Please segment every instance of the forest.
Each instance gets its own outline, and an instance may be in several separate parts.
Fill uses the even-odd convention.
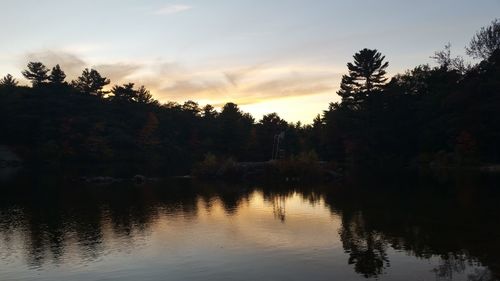
[[[153,173],[176,175],[189,173],[198,162],[214,158],[245,162],[269,161],[275,154],[275,140],[280,138],[281,144],[278,158],[287,159],[304,157],[330,163],[340,167],[366,169],[428,167],[477,167],[500,163],[500,43],[500,20],[495,20],[475,34],[466,50],[473,62],[467,62],[463,57],[452,57],[450,44],[433,55],[437,65],[423,64],[389,79],[385,73],[390,61],[376,49],[364,49],[356,52],[343,77],[338,94],[342,100],[330,104],[327,110],[318,114],[311,124],[289,123],[275,113],[270,113],[257,120],[230,101],[219,110],[210,105],[202,105],[190,100],[182,104],[173,102],[159,103],[144,86],[137,87],[134,83],[110,86],[111,81],[94,69],[84,69],[80,77],[66,82],[66,75],[59,65],[49,67],[40,62],[30,62],[21,74],[31,82],[31,86],[22,86],[8,73],[0,82],[0,144],[11,148],[28,163],[48,163],[67,166],[124,163],[146,167]]]

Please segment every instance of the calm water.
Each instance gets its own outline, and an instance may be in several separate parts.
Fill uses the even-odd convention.
[[[358,183],[350,182],[335,186],[306,187],[302,186],[287,187],[252,185],[206,184],[182,181],[144,185],[122,184],[110,186],[85,186],[69,182],[49,180],[30,180],[26,177],[14,183],[2,183],[0,206],[0,280],[302,280],[489,280],[500,276],[500,202],[494,187],[484,187],[474,181],[461,180],[448,184],[409,181],[405,183],[372,181],[367,189]]]

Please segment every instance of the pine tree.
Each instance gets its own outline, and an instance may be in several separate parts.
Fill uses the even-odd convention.
[[[11,74],[7,74],[7,75],[3,77],[0,81],[0,87],[11,88],[15,87],[18,85],[18,81],[14,78],[13,77]]]
[[[82,93],[91,95],[95,95],[100,97],[109,92],[103,91],[104,86],[108,85],[111,81],[105,77],[102,77],[99,72],[93,69],[86,68],[82,73],[82,75],[72,82],[72,86],[76,89]]]
[[[33,87],[36,87],[41,85],[48,80],[49,76],[47,74],[49,71],[43,63],[39,62],[29,62],[27,66],[28,68],[29,69],[23,71],[22,73],[25,78],[31,81]]]
[[[202,108],[202,116],[206,119],[214,119],[216,116],[217,118],[218,113],[212,105],[208,104]]]
[[[137,102],[142,103],[148,104],[156,102],[155,101],[152,95],[149,90],[146,89],[145,86],[141,86],[136,92],[136,96]]]
[[[52,70],[50,75],[48,79],[50,82],[56,85],[60,85],[63,84],[66,77],[66,75],[62,69],[60,67],[58,63]]]
[[[137,92],[134,88],[134,83],[129,83],[122,86],[114,85],[110,93],[114,94],[112,96],[112,100],[114,101],[131,102],[136,100],[137,96]]]
[[[370,93],[380,90],[387,80],[385,77],[387,68],[389,64],[388,62],[384,62],[385,57],[375,49],[371,50],[366,48],[353,55],[354,63],[347,63],[349,74],[343,76],[338,94],[342,97],[342,103],[355,108],[359,108],[359,107]]]
[[[185,102],[184,103],[181,107],[184,111],[188,112],[194,116],[199,116],[201,112],[201,108],[200,108],[198,103],[194,101],[190,100],[189,100]]]

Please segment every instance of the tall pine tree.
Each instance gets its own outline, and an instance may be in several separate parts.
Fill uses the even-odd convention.
[[[380,90],[387,80],[386,75],[386,69],[390,63],[384,61],[385,57],[375,49],[371,50],[366,48],[353,55],[354,61],[355,62],[347,64],[349,74],[343,76],[338,94],[342,97],[342,103],[355,109],[359,108],[370,93]]]
[[[86,68],[82,73],[82,75],[72,82],[72,86],[79,91],[85,94],[94,95],[101,97],[108,92],[103,91],[104,86],[108,85],[111,81],[105,77],[102,77],[99,72],[93,69]]]
[[[29,69],[23,71],[22,73],[25,78],[31,81],[31,82],[34,88],[41,85],[48,80],[49,76],[48,75],[49,70],[43,63],[39,62],[29,62],[27,66],[28,68]]]
[[[48,79],[52,84],[59,85],[63,84],[66,77],[66,75],[62,69],[60,67],[58,63],[52,70]]]

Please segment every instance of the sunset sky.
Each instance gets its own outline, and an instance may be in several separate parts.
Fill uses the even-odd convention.
[[[345,64],[351,60],[353,53],[365,47],[379,49],[390,61],[389,74],[395,74],[424,62],[433,62],[429,57],[450,41],[455,55],[463,55],[463,48],[478,29],[500,15],[500,0],[430,0],[412,1],[390,0],[375,1],[295,0],[242,1],[234,0],[182,0],[176,1],[154,0],[28,0],[10,1],[2,0],[0,11],[0,33],[3,39],[0,45],[0,76],[10,73],[24,83],[20,73],[29,60],[39,60],[51,67],[58,62],[72,80],[84,67],[92,67],[111,79],[113,84],[133,82],[146,85],[160,102],[194,100],[203,105],[207,103],[220,105],[230,101],[235,102],[258,119],[265,113],[276,112],[289,121],[311,122],[315,115],[327,108],[329,102],[338,100],[336,94],[341,76],[346,70]]]

